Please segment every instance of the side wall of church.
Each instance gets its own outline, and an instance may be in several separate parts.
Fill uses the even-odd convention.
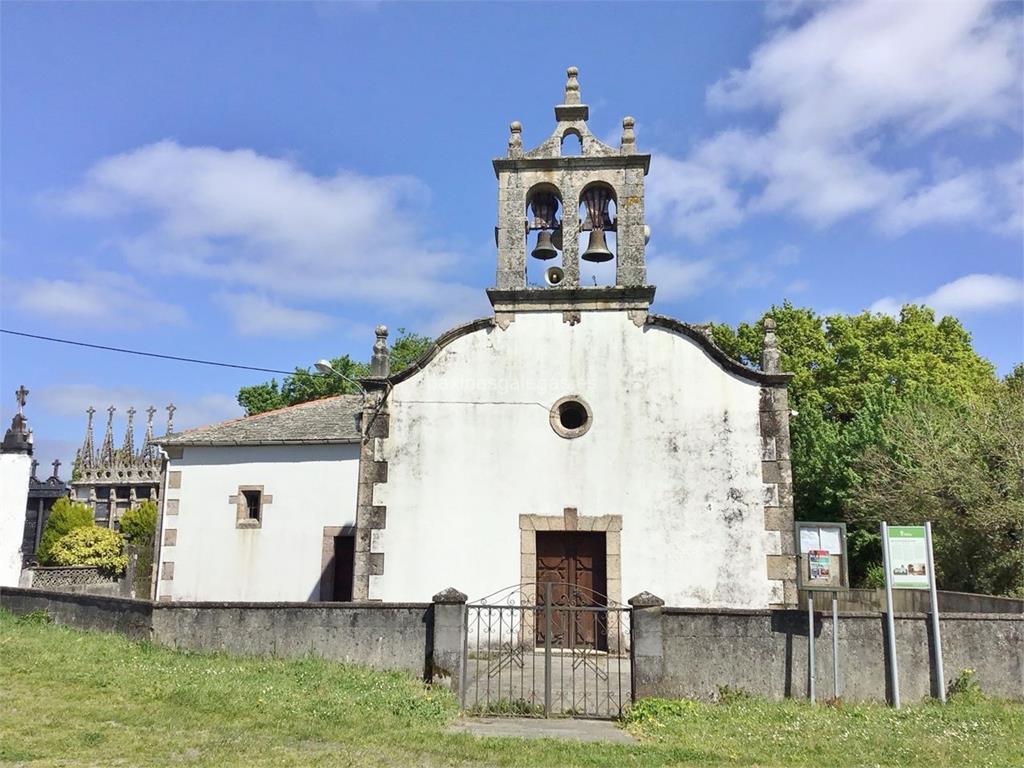
[[[647,589],[674,606],[764,607],[783,601],[782,581],[768,579],[767,556],[781,554],[779,531],[765,531],[766,488],[762,473],[760,384],[725,371],[695,340],[650,324],[638,328],[625,312],[583,312],[579,324],[566,323],[561,312],[518,314],[505,331],[497,327],[473,332],[450,343],[423,370],[396,385],[389,397],[389,429],[374,447],[377,460],[386,463],[385,480],[374,485],[373,502],[383,511],[384,526],[372,531],[369,598],[387,600],[423,600],[451,585],[477,598],[521,581],[533,581],[533,529],[608,530],[609,596],[623,599]],[[553,403],[568,395],[579,395],[592,409],[591,429],[570,440],[555,433],[548,416]]]
[[[26,453],[0,453],[0,586],[18,586],[22,567],[21,547],[24,531],[27,506],[27,498],[32,457]]]
[[[205,601],[297,601],[318,600],[323,561],[324,528],[354,526],[359,445],[296,445],[292,446],[185,447],[181,459],[172,459],[168,466],[157,599]],[[259,527],[238,527],[238,496],[242,487],[262,489],[264,504]]]

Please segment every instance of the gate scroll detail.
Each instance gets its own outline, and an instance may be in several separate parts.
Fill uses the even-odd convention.
[[[466,605],[466,632],[463,653],[461,696],[462,708],[470,714],[516,716],[618,718],[631,701],[632,688],[629,634],[630,609],[584,587],[558,582],[542,582],[515,585]]]

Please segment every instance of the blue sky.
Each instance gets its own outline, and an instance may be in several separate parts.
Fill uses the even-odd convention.
[[[483,290],[493,282],[496,187],[490,160],[505,152],[509,121],[520,120],[527,147],[551,133],[567,66],[576,65],[593,132],[617,145],[623,115],[636,117],[638,146],[654,155],[648,183],[649,260],[657,311],[692,322],[750,320],[785,297],[823,312],[896,311],[903,301],[926,302],[963,320],[980,351],[1004,373],[1024,357],[1023,304],[1021,6],[968,3],[707,3],[601,4],[3,3],[1,7],[2,317],[4,328],[285,370],[343,352],[367,358],[377,322],[432,333],[489,311]],[[122,438],[124,409],[176,402],[178,427],[237,416],[236,390],[265,376],[71,348],[0,337],[0,415],[9,420],[16,386],[26,384],[39,461],[71,458],[84,430],[84,408],[116,404],[115,435]]]

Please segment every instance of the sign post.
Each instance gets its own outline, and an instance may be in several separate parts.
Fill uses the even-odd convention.
[[[938,693],[941,703],[946,703],[945,681],[937,593],[936,576],[934,564],[931,523],[925,522],[925,531],[927,554],[927,565],[931,605],[931,617],[933,633]]]
[[[832,626],[833,654],[833,699],[837,701],[840,697],[839,669],[838,660],[838,641],[839,633],[838,629],[839,625],[838,610],[838,592],[832,591],[832,616],[833,622]]]
[[[808,670],[809,700],[811,704],[816,703],[815,642],[814,644],[814,604],[813,595],[808,595]]]
[[[813,595],[815,591],[832,592],[832,648],[833,696],[837,700],[842,693],[839,679],[839,642],[838,591],[848,589],[846,537],[845,523],[797,521],[795,528],[796,543],[798,555],[798,589],[808,592],[808,680],[809,698],[813,704],[816,696],[816,681]]]
[[[887,619],[887,641],[890,660],[890,682],[892,693],[892,703],[895,709],[900,709],[900,697],[898,679],[898,667],[896,654],[895,633],[895,626],[893,613],[892,576],[892,568],[890,556],[889,536],[887,523],[883,521],[880,524],[880,532],[882,541],[883,565],[885,572],[886,609]]]

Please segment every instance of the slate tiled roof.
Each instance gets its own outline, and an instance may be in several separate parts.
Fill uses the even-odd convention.
[[[175,433],[155,439],[154,443],[164,446],[221,446],[352,443],[360,441],[360,435],[358,418],[362,408],[362,395],[341,395],[215,424]]]

